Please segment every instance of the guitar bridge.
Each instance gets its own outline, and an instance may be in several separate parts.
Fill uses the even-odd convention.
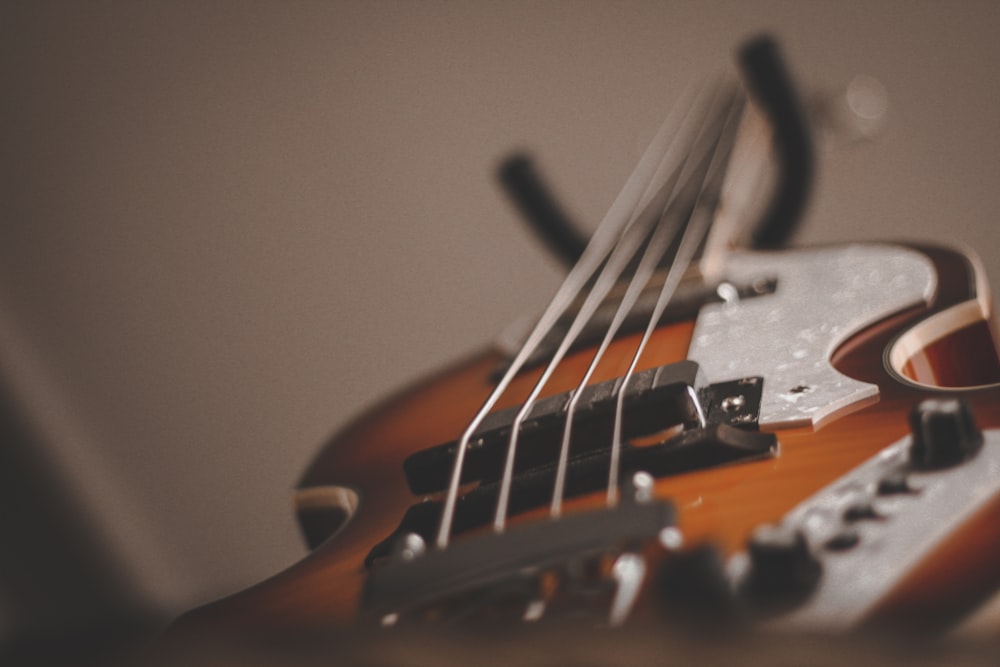
[[[531,606],[546,573],[561,579],[584,579],[578,571],[574,576],[571,571],[586,563],[635,551],[660,538],[662,532],[675,526],[675,513],[671,504],[660,501],[642,503],[627,502],[606,510],[570,515],[559,519],[527,523],[500,534],[489,534],[456,542],[441,550],[425,550],[421,539],[408,535],[400,541],[397,557],[374,568],[367,579],[363,597],[363,611],[385,624],[394,623],[401,615],[446,607],[463,614],[485,599],[492,604],[497,597],[523,603],[525,617],[540,612],[541,601]],[[611,595],[611,617],[622,614],[622,595]],[[599,575],[587,577],[597,588],[603,578]]]

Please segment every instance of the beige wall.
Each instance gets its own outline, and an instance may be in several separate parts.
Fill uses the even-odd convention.
[[[290,512],[289,491],[322,439],[382,393],[484,343],[513,316],[543,304],[561,273],[518,223],[491,180],[494,162],[512,146],[532,149],[578,218],[591,224],[600,217],[684,83],[730,66],[731,49],[742,37],[767,27],[778,35],[803,82],[832,90],[860,71],[880,77],[892,96],[891,127],[878,143],[822,155],[820,186],[800,242],[905,237],[963,240],[981,251],[993,276],[1000,277],[1000,188],[998,11],[994,3],[657,2],[499,3],[63,3],[22,2],[0,8],[2,186],[0,190],[0,336],[6,365],[54,446],[54,452],[147,592],[172,609],[240,588],[295,561],[303,552]]]

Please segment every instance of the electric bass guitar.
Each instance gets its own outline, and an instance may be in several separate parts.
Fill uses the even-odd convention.
[[[965,251],[914,243],[869,243],[793,248],[783,246],[806,203],[814,169],[810,122],[772,42],[764,38],[747,43],[740,55],[742,78],[691,88],[665,122],[601,224],[587,241],[568,223],[524,159],[509,161],[502,177],[522,209],[571,267],[545,312],[506,331],[496,346],[380,403],[333,438],[308,468],[295,493],[296,512],[311,552],[303,561],[248,590],[183,616],[176,628],[273,635],[360,625],[385,629],[470,623],[541,624],[561,618],[591,626],[616,626],[663,617],[687,623],[727,619],[766,629],[841,632],[883,627],[906,632],[942,632],[974,614],[1000,587],[1000,365],[988,289],[977,259]]]

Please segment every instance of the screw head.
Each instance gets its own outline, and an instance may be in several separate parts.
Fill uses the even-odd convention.
[[[746,403],[746,398],[742,395],[726,396],[721,402],[721,406],[722,410],[728,413],[736,412],[742,409]]]
[[[411,532],[405,534],[398,538],[394,544],[393,553],[395,558],[402,562],[410,562],[422,555],[426,552],[426,544],[424,540],[420,535]]]
[[[650,502],[654,498],[655,479],[652,475],[644,471],[638,471],[633,474],[630,479],[630,483],[631,499],[635,502],[641,504]]]

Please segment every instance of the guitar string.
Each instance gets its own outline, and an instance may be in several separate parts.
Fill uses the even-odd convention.
[[[693,183],[704,181],[718,136],[713,132],[707,132],[709,128],[718,129],[720,124],[714,116],[721,116],[726,112],[732,96],[731,92],[712,106],[713,121],[703,123],[699,134],[694,140],[680,174],[676,174],[661,207],[657,225],[641,257],[637,267],[597,350],[593,356],[587,370],[574,390],[565,410],[565,419],[549,516],[556,519],[561,515],[574,422],[579,401],[604,355],[668,251],[681,231],[681,220],[673,208],[682,203],[681,196]]]
[[[720,194],[725,206],[716,215],[698,261],[699,272],[710,282],[719,282],[722,277],[722,268],[731,250],[739,244],[742,220],[763,214],[763,208],[766,196],[772,188],[767,185],[773,175],[767,163],[759,158],[769,154],[771,134],[765,124],[765,120],[753,107],[748,107],[739,122],[737,133],[738,139],[729,160],[728,172]]]
[[[629,225],[616,244],[601,270],[544,370],[518,411],[511,425],[501,482],[494,514],[494,532],[502,532],[505,526],[513,480],[514,466],[522,425],[541,392],[581,332],[615,285],[641,246],[648,238],[657,221],[656,209],[649,206],[667,185],[660,185],[666,173],[673,175],[673,181],[690,152],[688,145],[675,142],[661,160],[632,216]],[[706,103],[703,99],[690,112],[680,130],[681,136],[690,136],[697,128],[690,125],[703,125],[705,117],[694,112]],[[708,91],[709,103],[717,94],[713,91]]]
[[[622,445],[622,417],[627,386],[633,376],[639,360],[680,282],[709,229],[716,202],[712,201],[705,202],[705,193],[709,190],[705,187],[698,193],[693,212],[683,233],[680,244],[665,278],[661,291],[642,338],[634,353],[627,371],[623,377],[618,390],[615,410],[613,435],[609,469],[607,500],[608,506],[614,506],[619,497],[618,490],[619,469]],[[739,118],[745,102],[741,96],[734,100],[719,142],[716,147],[709,170],[710,180],[706,181],[706,187],[712,180],[721,181],[713,185],[710,194],[712,200],[716,199],[734,141]]]
[[[690,152],[685,144],[684,150],[675,149],[676,161],[673,154],[665,157],[649,185],[643,199],[645,206],[638,206],[632,217],[632,222],[615,246],[559,343],[542,373],[521,405],[511,425],[494,517],[494,532],[502,532],[506,524],[514,473],[514,465],[523,424],[544,388],[592,317],[605,301],[609,292],[618,284],[621,277],[642,246],[648,243],[649,236],[657,224],[657,207],[650,206],[662,197],[662,190],[672,188],[675,184],[679,170],[672,164],[678,160],[683,164]],[[664,172],[673,175],[664,186],[658,187]],[[698,122],[698,117],[691,115],[692,122]],[[681,134],[686,134],[687,127]]]
[[[503,375],[463,432],[457,444],[448,487],[435,541],[437,549],[445,549],[449,543],[465,456],[474,433],[538,346],[570,305],[602,263],[624,228],[631,221],[632,215],[663,155],[674,140],[685,116],[683,111],[695,96],[695,87],[689,86],[681,96],[686,104],[678,104],[660,127],[623,187],[593,234],[580,259],[568,274]]]

